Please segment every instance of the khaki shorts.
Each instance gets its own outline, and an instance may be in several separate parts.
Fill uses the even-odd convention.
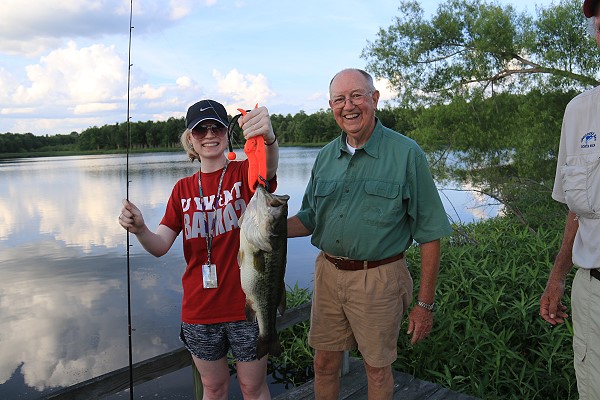
[[[573,342],[574,356],[574,365],[576,373],[578,391],[580,400],[595,400],[600,399],[600,281],[590,275],[589,270],[579,268],[573,281],[571,296],[572,317],[574,332]]]
[[[325,258],[321,251],[316,260],[309,340],[309,345],[317,350],[338,351],[358,349],[366,362],[373,367],[384,367],[392,364],[397,359],[397,345],[401,320],[411,303],[413,283],[404,258],[372,269],[355,271],[347,271],[339,270]]]

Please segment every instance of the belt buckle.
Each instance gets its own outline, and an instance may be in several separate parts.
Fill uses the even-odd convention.
[[[340,269],[338,263],[344,262],[345,258],[336,256],[330,256],[334,261],[333,263],[336,268],[336,269]]]

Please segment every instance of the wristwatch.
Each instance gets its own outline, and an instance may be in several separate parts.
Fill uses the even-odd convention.
[[[430,304],[417,300],[417,305],[429,311],[433,312],[435,307],[435,302]]]

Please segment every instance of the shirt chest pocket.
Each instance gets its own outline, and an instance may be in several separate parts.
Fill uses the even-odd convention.
[[[336,186],[336,182],[321,182],[316,183],[314,192],[315,200],[318,204],[323,202],[335,192]]]
[[[401,202],[399,198],[400,192],[400,188],[398,184],[386,182],[366,182],[364,186],[364,190],[366,194],[361,209],[362,219],[365,224],[379,226],[383,227],[397,224],[400,218],[401,206]]]
[[[600,157],[596,157],[589,161],[581,159],[561,167],[563,188],[566,202],[570,210],[581,217],[599,219],[600,217]]]

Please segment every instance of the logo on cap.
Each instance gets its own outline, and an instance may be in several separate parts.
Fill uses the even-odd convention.
[[[188,129],[192,129],[200,123],[207,120],[213,120],[218,122],[227,127],[229,123],[227,113],[223,105],[213,100],[206,99],[198,102],[189,107],[186,117],[186,126]]]

